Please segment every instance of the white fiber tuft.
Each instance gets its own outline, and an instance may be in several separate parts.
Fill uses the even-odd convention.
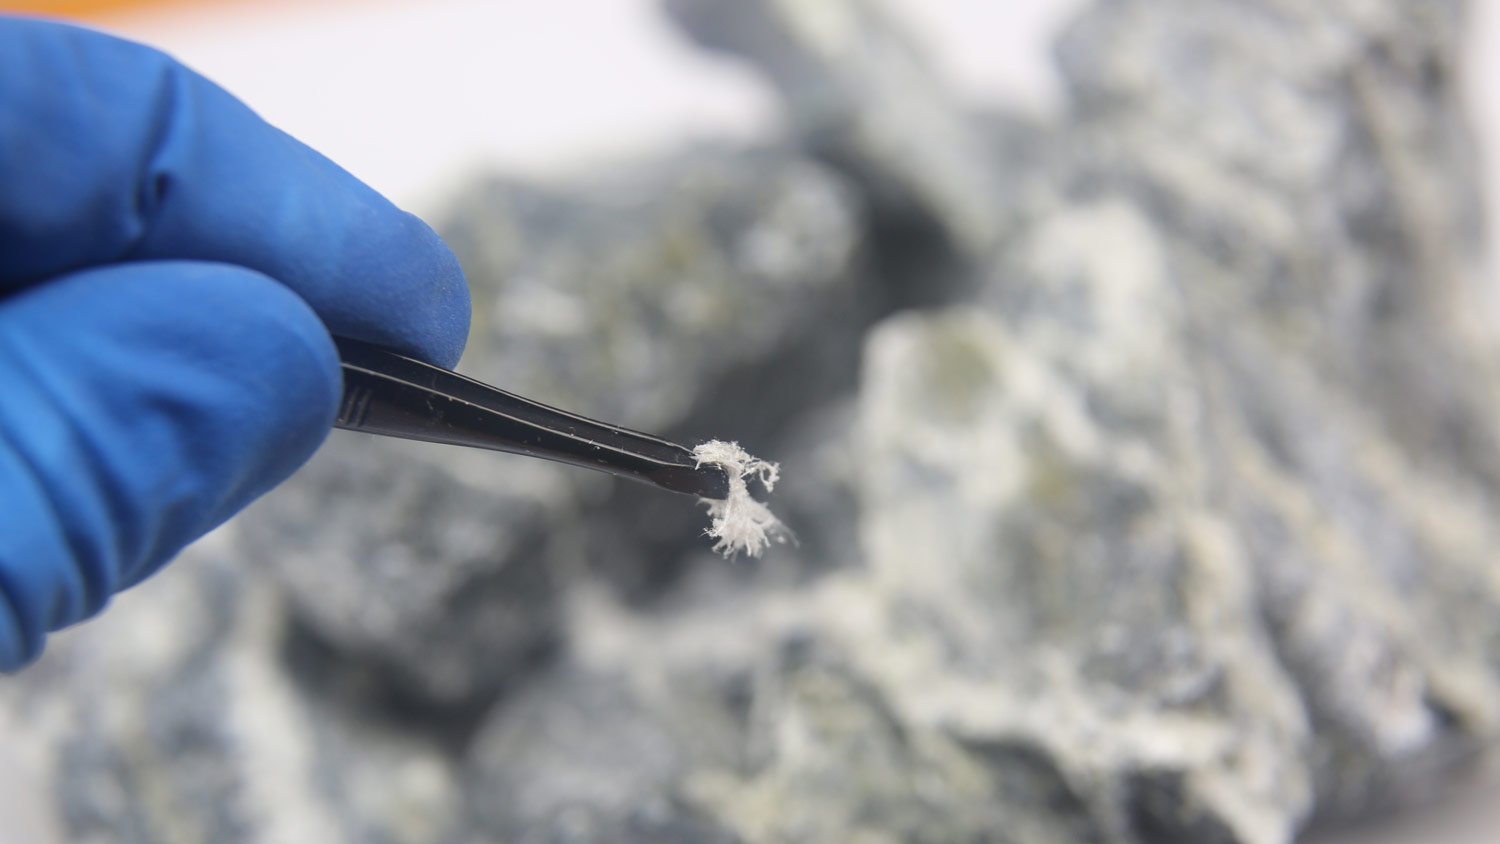
[[[726,557],[732,557],[743,551],[757,558],[769,545],[771,541],[784,542],[787,535],[785,528],[764,504],[754,499],[749,492],[746,478],[756,478],[769,493],[779,478],[779,465],[753,457],[736,443],[711,440],[695,447],[693,452],[700,467],[706,464],[721,467],[728,477],[729,493],[723,500],[703,499],[712,521],[705,533],[718,541],[712,548]]]

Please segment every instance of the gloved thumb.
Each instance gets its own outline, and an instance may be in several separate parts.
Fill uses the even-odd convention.
[[[235,266],[196,262],[148,262],[113,266],[64,276],[0,300],[0,670],[16,670],[40,653],[45,634],[98,613],[112,594],[144,579],[186,546],[288,476],[312,454],[330,429],[341,384],[336,353],[321,322],[295,293],[264,275]]]

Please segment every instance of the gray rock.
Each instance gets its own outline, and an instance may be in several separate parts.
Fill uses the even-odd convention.
[[[457,199],[441,228],[461,259],[475,292],[476,326],[462,367],[466,373],[549,404],[642,430],[685,433],[690,441],[708,439],[716,429],[688,430],[697,405],[715,406],[708,385],[731,370],[755,372],[774,351],[816,331],[818,317],[853,295],[850,275],[859,241],[859,213],[844,185],[820,166],[789,154],[702,152],[624,177],[600,178],[583,197],[514,184],[489,184]],[[595,565],[629,588],[647,589],[658,580],[659,553],[631,555],[630,546],[650,547],[641,525],[656,525],[671,553],[701,543],[702,511],[677,497],[638,488],[612,496],[607,479],[554,465],[339,433],[293,481],[267,498],[243,520],[247,546],[277,576],[309,632],[416,698],[444,707],[470,707],[494,697],[558,640],[556,597],[565,580]],[[648,508],[631,519],[617,512],[621,506]],[[622,525],[635,539],[616,542],[614,525]]]
[[[558,638],[555,574],[538,555],[546,519],[575,505],[578,493],[559,469],[505,457],[471,456],[428,444],[389,441],[338,431],[295,479],[258,503],[240,522],[245,551],[275,577],[306,634],[347,655],[355,672],[374,672],[414,699],[443,707],[466,706],[492,697]]]
[[[587,728],[545,730],[534,713],[549,713],[541,723],[573,723],[569,702],[531,703],[519,714],[500,709],[492,734],[512,737],[564,734],[577,749],[557,753],[564,770],[608,771],[614,788],[634,782],[633,795],[670,793],[670,804],[697,817],[713,818],[738,840],[804,842],[835,840],[1048,842],[1102,840],[1076,784],[1023,735],[970,737],[900,708],[898,697],[878,682],[876,665],[900,653],[902,645],[884,631],[884,595],[870,578],[854,571],[832,573],[812,584],[794,583],[747,589],[725,570],[704,567],[671,605],[646,612],[624,608],[598,593],[581,595],[572,623],[577,674],[570,673],[568,701],[601,697],[615,702],[592,710]],[[611,737],[637,735],[645,729],[655,751],[634,765],[612,764]],[[476,746],[476,755],[511,770],[518,744]]]
[[[476,328],[462,368],[468,374],[551,404],[645,430],[666,428],[691,415],[718,376],[763,360],[816,327],[822,314],[849,303],[861,234],[861,211],[849,186],[828,169],[789,151],[729,152],[706,149],[632,171],[629,175],[603,174],[591,178],[586,189],[564,192],[510,183],[491,183],[458,197],[438,227],[458,255],[476,291]]]
[[[928,59],[876,3],[842,0],[811,4],[785,0],[665,0],[664,7],[701,45],[744,56],[763,72],[781,93],[794,131],[810,151],[852,177],[881,215],[917,217],[930,222],[965,256],[985,254],[1012,220],[1005,210],[1015,178],[1004,161],[989,155],[989,142],[972,117],[959,109],[928,66]]]
[[[1368,407],[1401,448],[1447,462],[1462,475],[1481,469],[1487,486],[1495,484],[1492,391],[1446,373],[1493,379],[1485,364],[1495,340],[1477,282],[1482,219],[1471,138],[1463,123],[1457,62],[1466,4],[1449,0],[1410,7],[1397,3],[1184,2],[1104,4],[1078,22],[1060,46],[1063,68],[1078,99],[1080,152],[1101,178],[1124,184],[1155,223],[1194,251],[1195,262],[1222,270],[1183,288],[1199,321],[1248,317],[1276,332],[1275,345]]]
[[[503,840],[521,843],[578,841],[679,842],[686,844],[731,844],[738,839],[684,801],[674,790],[686,759],[660,714],[646,710],[624,677],[564,667],[532,683],[523,694],[500,709],[491,726],[480,732],[470,749],[474,766],[468,779],[470,804],[478,829]]]
[[[1289,841],[1312,801],[1310,777],[1299,756],[1309,731],[1294,683],[1282,672],[1261,628],[1251,577],[1226,525],[1193,487],[1194,475],[1148,440],[1105,429],[1092,417],[1083,390],[986,312],[969,309],[890,321],[873,335],[861,407],[867,462],[862,485],[865,547],[888,614],[884,645],[933,655],[925,659],[869,661],[886,693],[972,742],[1029,746],[1067,781],[1080,783],[1079,798],[1110,841],[1203,840]],[[1003,755],[997,776],[1018,776]]]
[[[312,694],[282,660],[288,613],[269,583],[258,579],[233,550],[234,537],[222,532],[190,550],[172,571],[121,597],[102,619],[61,635],[19,685],[0,689],[0,708],[6,712],[6,754],[36,761],[34,785],[48,785],[59,841],[131,842],[206,841],[264,844],[285,841],[370,842],[409,844],[441,840],[459,814],[459,796],[441,750],[423,735],[404,732]]]
[[[1179,318],[1166,343],[1194,362],[1190,397],[1201,433],[1190,442],[1210,478],[1205,495],[1234,527],[1257,583],[1276,653],[1299,686],[1314,727],[1310,751],[1319,820],[1337,821],[1429,794],[1442,771],[1461,766],[1494,728],[1493,641],[1497,584],[1487,565],[1495,537],[1484,503],[1496,489],[1494,334],[1477,281],[1480,215],[1470,138],[1462,123],[1454,59],[1464,20],[1464,5],[1230,3],[1205,4],[1109,3],[1083,19],[1063,42],[1064,67],[1080,99],[1080,144],[1107,180],[1132,197],[1159,232],[1158,260],[1173,284]]]

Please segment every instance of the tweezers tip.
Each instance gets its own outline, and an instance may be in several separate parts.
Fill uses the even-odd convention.
[[[712,499],[722,499],[728,496],[729,490],[728,477],[722,468],[715,466],[666,466],[651,473],[650,481],[656,486],[669,491]]]

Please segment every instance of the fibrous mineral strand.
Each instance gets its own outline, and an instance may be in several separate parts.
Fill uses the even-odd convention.
[[[753,498],[749,491],[748,480],[757,479],[767,492],[772,491],[779,478],[779,465],[752,456],[736,443],[712,440],[698,445],[693,450],[698,466],[713,465],[723,469],[728,479],[728,495],[723,499],[702,499],[712,520],[705,533],[716,540],[713,550],[727,557],[733,557],[742,551],[757,558],[773,541],[784,542],[789,534],[784,526],[763,503]]]

